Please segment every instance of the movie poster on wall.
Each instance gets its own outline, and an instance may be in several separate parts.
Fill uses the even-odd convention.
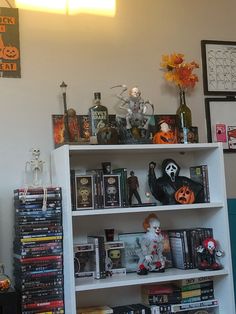
[[[20,57],[20,52],[19,29],[19,20],[18,9],[14,8],[0,7],[0,77],[11,78],[21,78]]]

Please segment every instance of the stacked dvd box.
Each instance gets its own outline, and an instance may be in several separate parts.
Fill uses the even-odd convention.
[[[57,187],[41,188],[20,189],[14,190],[15,222],[14,257],[14,266],[15,286],[21,297],[21,314],[45,313],[52,314],[60,314],[64,313],[63,281],[63,236],[62,217],[61,188]]]

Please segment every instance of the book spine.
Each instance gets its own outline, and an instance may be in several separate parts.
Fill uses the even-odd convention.
[[[193,284],[185,285],[181,287],[182,292],[183,291],[186,291],[198,289],[207,288],[213,288],[213,281],[211,280],[212,281],[201,282]]]
[[[180,292],[176,292],[172,294],[162,294],[148,295],[148,304],[151,305],[157,305],[178,303],[181,302],[181,296]]]

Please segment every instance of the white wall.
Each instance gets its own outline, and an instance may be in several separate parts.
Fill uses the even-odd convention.
[[[14,214],[12,197],[14,188],[22,186],[25,162],[31,157],[29,150],[34,146],[41,148],[41,157],[48,162],[50,152],[53,148],[51,117],[53,113],[63,113],[63,108],[59,86],[63,79],[68,85],[68,104],[80,114],[86,114],[91,104],[94,91],[101,91],[104,105],[108,107],[110,113],[115,113],[115,99],[112,95],[110,87],[116,84],[138,85],[142,91],[142,96],[151,100],[155,105],[155,114],[175,113],[178,102],[177,91],[174,87],[168,88],[159,68],[162,53],[183,52],[188,61],[195,60],[201,63],[200,41],[204,39],[235,40],[236,19],[235,21],[236,4],[235,0],[210,0],[206,1],[170,0],[117,0],[117,12],[114,18],[85,15],[65,16],[20,10],[20,32],[22,79],[1,79],[0,86],[1,101],[0,102],[1,112],[0,135],[1,133],[0,194],[0,261],[5,263],[7,273],[11,274],[12,266],[12,250]],[[188,97],[193,116],[193,124],[199,127],[200,138],[202,142],[206,141],[205,112],[201,73],[201,68],[198,73],[200,78],[199,83],[189,98]],[[235,171],[228,168],[235,163],[235,153],[227,157],[227,174],[231,174],[233,178],[227,186],[228,196],[235,196]],[[0,1],[0,5],[5,6],[5,1]]]

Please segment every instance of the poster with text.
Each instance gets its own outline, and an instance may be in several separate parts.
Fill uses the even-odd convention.
[[[19,20],[18,9],[12,8],[0,7],[0,77],[11,78],[21,78],[20,57],[20,52],[19,29]]]

